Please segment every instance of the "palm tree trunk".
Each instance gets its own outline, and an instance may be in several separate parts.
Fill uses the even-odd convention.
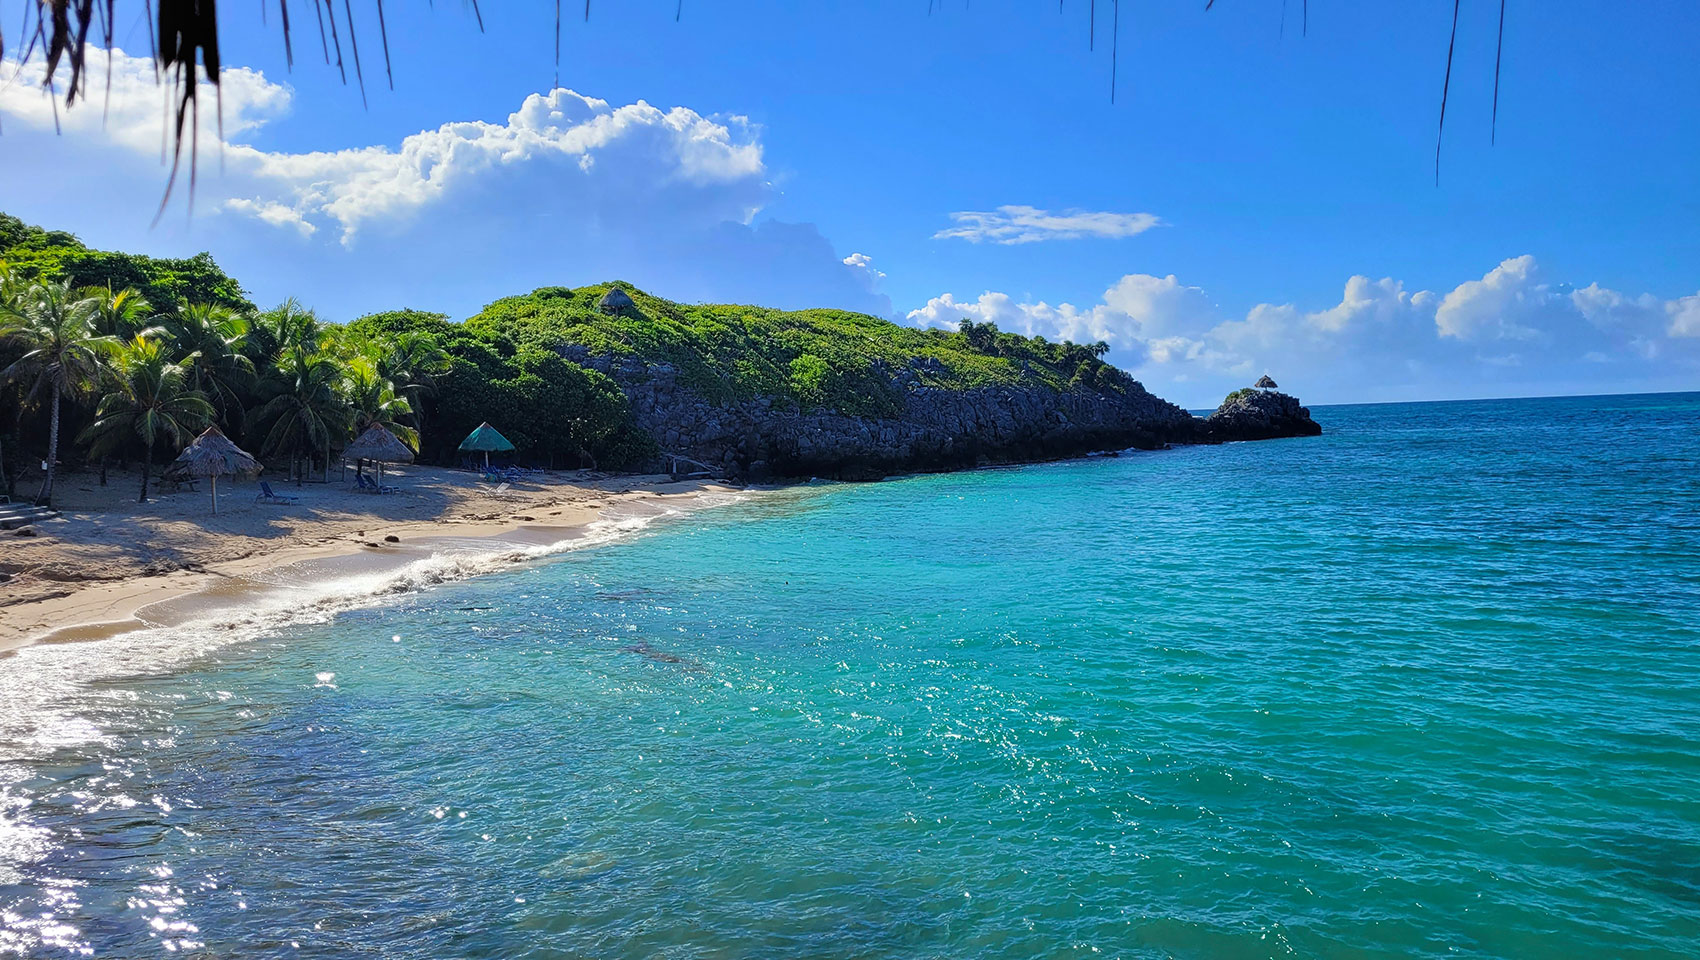
[[[15,449],[21,447],[21,424],[24,413],[23,404],[20,403],[14,416],[11,433]],[[16,497],[16,486],[22,471],[13,471],[7,478],[5,491],[7,498]]]
[[[44,483],[37,498],[37,506],[51,506],[52,489],[56,465],[60,423],[60,413],[61,395],[55,389],[52,393],[49,441]]]
[[[137,503],[146,503],[147,501],[152,463],[152,456],[153,444],[145,444],[146,448],[139,499]]]

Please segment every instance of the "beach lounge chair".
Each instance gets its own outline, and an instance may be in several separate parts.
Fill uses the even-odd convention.
[[[399,487],[381,484],[375,479],[357,474],[357,481],[359,489],[378,494],[388,494],[401,492]]]
[[[259,482],[260,492],[256,498],[255,503],[292,504],[298,502],[299,498],[294,496],[279,495],[273,492],[268,482],[263,480]]]

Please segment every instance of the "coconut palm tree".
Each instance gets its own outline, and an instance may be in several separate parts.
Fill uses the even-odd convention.
[[[262,449],[267,456],[290,455],[292,469],[296,467],[303,453],[324,452],[328,471],[330,445],[334,439],[348,437],[352,424],[352,411],[338,389],[344,378],[343,370],[334,358],[304,345],[296,345],[287,350],[262,384],[262,389],[270,398],[253,413],[253,421],[264,433]],[[297,470],[295,479],[300,483],[303,475]]]
[[[216,414],[213,406],[201,392],[192,388],[190,372],[185,365],[172,363],[159,339],[139,335],[115,349],[107,378],[109,388],[97,406],[96,419],[78,437],[79,442],[89,443],[93,454],[104,457],[122,449],[128,443],[139,438],[144,449],[144,465],[138,502],[147,502],[154,450],[162,440],[179,447],[206,426]]]
[[[125,288],[115,292],[109,287],[85,287],[82,294],[95,300],[91,323],[96,333],[114,337],[122,341],[131,339],[146,328],[153,312],[152,306],[141,293],[132,288]]]
[[[186,367],[192,388],[204,394],[214,405],[222,422],[240,436],[244,418],[241,396],[253,385],[256,364],[241,351],[249,329],[248,318],[225,307],[208,304],[187,304],[161,318],[164,331],[170,336],[179,361]]]
[[[398,395],[394,383],[380,375],[377,363],[368,357],[358,357],[347,365],[343,390],[353,413],[353,430],[356,437],[374,423],[382,425],[417,452],[419,439],[417,429],[402,420],[414,418],[415,412],[408,399]]]
[[[313,312],[291,297],[275,308],[257,314],[250,323],[243,345],[243,353],[250,358],[257,370],[282,357],[285,352],[294,347],[317,348],[325,328]]]
[[[452,361],[433,336],[419,331],[409,331],[396,336],[383,349],[377,360],[377,372],[393,384],[397,392],[407,399],[412,408],[417,426],[422,428],[424,412],[423,398],[435,392],[438,379],[447,374],[452,366]]]
[[[62,398],[84,395],[100,381],[103,359],[117,343],[113,337],[97,334],[92,326],[97,307],[96,298],[83,296],[61,281],[32,284],[16,301],[6,305],[7,316],[0,318],[0,338],[20,345],[26,352],[2,372],[5,379],[29,382],[25,403],[33,401],[46,391],[50,399],[50,420],[45,480],[36,501],[39,505],[50,506],[58,451]]]
[[[0,259],[0,325],[4,324],[17,308],[24,288],[9,264]],[[0,441],[0,486],[9,498],[14,492],[13,485],[17,477],[7,474],[3,443]],[[0,377],[0,399],[5,399],[9,393],[15,392],[15,386],[5,379]],[[21,401],[16,404],[16,418],[22,418],[23,406]]]

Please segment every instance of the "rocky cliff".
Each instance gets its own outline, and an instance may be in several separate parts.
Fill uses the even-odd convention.
[[[1271,390],[1241,390],[1234,393],[1213,413],[1199,423],[1196,438],[1203,442],[1219,442],[1268,439],[1321,435],[1322,427],[1311,418],[1309,409],[1301,405],[1297,398]]]
[[[1139,387],[1123,392],[1013,385],[949,390],[923,385],[919,369],[882,369],[902,398],[902,413],[893,417],[864,417],[804,409],[784,398],[760,397],[716,403],[682,382],[674,365],[627,356],[590,355],[583,347],[567,347],[564,357],[612,377],[629,397],[635,423],[653,436],[661,453],[695,459],[720,475],[748,480],[808,476],[842,479],[871,479],[901,473],[956,469],[988,464],[1060,459],[1102,450],[1159,448],[1170,443],[1216,442],[1320,433],[1320,429],[1293,398],[1273,393],[1225,406],[1210,418],[1199,418]]]

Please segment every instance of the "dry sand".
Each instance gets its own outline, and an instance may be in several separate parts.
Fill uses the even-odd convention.
[[[93,472],[59,477],[54,495],[61,517],[34,525],[35,537],[0,530],[0,620],[0,653],[34,642],[99,637],[146,625],[137,612],[191,595],[225,595],[279,567],[332,557],[412,553],[411,545],[432,537],[490,537],[528,528],[531,538],[563,538],[606,514],[699,499],[703,491],[725,489],[694,482],[673,482],[664,476],[605,476],[580,472],[536,474],[503,490],[466,471],[410,466],[385,471],[385,483],[400,487],[400,492],[383,496],[354,490],[333,471],[331,483],[271,483],[276,494],[300,497],[296,504],[256,504],[257,481],[221,482],[218,515],[213,516],[208,489],[152,492],[148,504],[138,504],[139,473],[110,470],[106,487]]]

